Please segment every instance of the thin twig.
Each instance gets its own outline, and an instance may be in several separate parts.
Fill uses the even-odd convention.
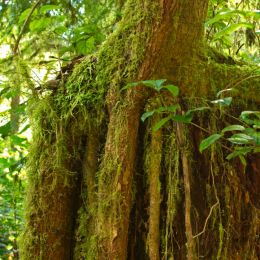
[[[16,55],[17,55],[17,52],[20,41],[28,24],[33,13],[42,0],[38,0],[33,6],[25,21],[24,22],[20,32],[14,46],[13,50],[13,54]]]

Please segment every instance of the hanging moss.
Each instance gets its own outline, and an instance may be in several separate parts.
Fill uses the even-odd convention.
[[[93,63],[93,58],[89,58],[76,68],[66,84],[66,103],[64,103],[65,113],[77,114],[79,107],[85,110],[85,114],[91,111],[100,111],[104,110],[106,104],[117,113],[117,122],[113,122],[115,126],[121,126],[116,129],[114,142],[117,144],[113,152],[113,158],[103,158],[107,162],[101,165],[98,174],[98,208],[95,203],[88,205],[87,211],[81,209],[79,213],[79,227],[77,233],[81,240],[75,251],[75,254],[85,257],[95,258],[95,254],[102,249],[99,248],[99,241],[106,239],[108,235],[108,230],[100,230],[99,227],[109,224],[111,218],[120,220],[121,216],[120,203],[121,199],[119,192],[112,192],[122,172],[121,166],[116,155],[120,156],[122,148],[120,142],[121,137],[126,130],[121,127],[127,124],[126,119],[123,111],[128,104],[120,98],[120,88],[124,87],[126,83],[133,81],[143,60],[145,52],[145,47],[148,43],[152,32],[151,29],[155,19],[160,19],[158,14],[157,3],[148,6],[142,1],[128,1],[125,9],[125,13],[123,21],[119,23],[115,33],[100,48]],[[89,218],[93,219],[96,224],[95,232],[98,236],[94,234],[88,236],[84,235],[79,235],[86,233]],[[115,212],[113,216],[107,216],[106,212]],[[113,231],[111,226],[111,237]],[[106,98],[107,103],[103,102]]]
[[[28,195],[26,208],[27,216],[27,225],[20,241],[21,259],[45,258],[47,243],[53,242],[52,251],[58,250],[63,241],[59,240],[60,232],[51,228],[51,233],[47,228],[57,207],[61,218],[72,209],[73,198],[68,198],[82,188],[81,194],[81,206],[78,211],[75,249],[73,254],[75,259],[95,259],[101,256],[105,258],[107,253],[103,243],[118,240],[118,229],[124,230],[125,226],[116,227],[128,212],[123,212],[124,198],[121,192],[130,179],[125,178],[124,164],[128,159],[128,151],[134,149],[125,140],[130,133],[133,120],[139,121],[139,114],[135,111],[132,97],[121,90],[125,84],[136,80],[138,72],[146,54],[146,48],[150,43],[154,26],[162,20],[158,0],[149,5],[144,1],[129,0],[126,5],[124,15],[115,32],[100,48],[96,54],[85,58],[65,81],[61,83],[57,92],[50,93],[39,99],[33,100],[30,107],[33,138],[28,165]],[[235,208],[236,205],[244,205],[242,193],[238,180],[234,176],[234,169],[227,169],[220,148],[213,147],[211,152],[220,166],[208,162],[207,167],[212,166],[217,180],[215,185],[210,182],[209,172],[202,188],[206,195],[206,213],[214,200],[215,189],[220,199],[220,208],[213,213],[206,231],[197,242],[197,249],[208,253],[207,245],[214,257],[221,259],[222,255],[228,259],[237,245],[235,233],[232,228],[242,225],[244,207],[250,214],[250,220],[258,226],[257,215],[248,205]],[[169,73],[168,78],[181,87],[183,104],[187,109],[201,105],[201,100],[195,98],[214,98],[217,92],[229,86],[238,88],[241,93],[246,93],[246,101],[252,98],[257,103],[260,97],[255,95],[259,89],[257,77],[246,80],[246,75],[255,75],[251,68],[217,63],[211,60],[207,61],[196,60],[196,65],[189,61],[175,72],[170,71],[171,66],[162,73]],[[166,259],[185,255],[184,229],[176,227],[176,219],[183,219],[183,209],[180,205],[183,199],[182,182],[180,167],[180,148],[173,130],[170,139],[162,142],[167,143],[163,160],[166,171],[165,191],[166,197],[166,215],[164,221],[161,252]],[[110,117],[108,139],[104,150],[109,151],[104,155],[99,155],[95,158],[98,168],[94,180],[96,186],[94,190],[96,200],[89,200],[89,192],[94,192],[84,181],[88,170],[84,171],[83,155],[87,151],[86,142],[90,137],[90,131],[96,131],[98,136],[104,136],[109,115]],[[246,258],[248,249],[256,255],[253,238],[257,235],[257,230],[251,225],[247,235],[247,243],[237,250]],[[195,208],[199,199],[193,196],[194,207],[192,214],[194,231],[199,231],[198,226],[203,227],[204,215],[201,209]],[[209,123],[207,118],[199,118],[200,125],[211,126],[213,131],[218,131],[217,122],[223,118],[215,119]],[[195,165],[197,153],[195,146],[187,146],[187,152],[191,164]],[[74,218],[64,224],[66,230],[70,231],[69,237],[73,237]],[[209,234],[214,238],[215,246],[217,240],[218,247],[214,249]],[[230,83],[230,75],[238,81]],[[185,133],[187,140],[191,137],[191,133]],[[104,147],[104,141],[101,137],[100,145]],[[205,153],[205,158],[209,159],[210,153]],[[129,120],[130,112],[135,115]],[[245,101],[236,103],[242,106]],[[223,212],[228,216],[222,219]],[[199,185],[195,175],[195,184]],[[218,187],[224,183],[225,188]],[[156,75],[161,76],[161,70]],[[238,217],[235,221],[232,215]],[[177,14],[174,19],[179,19]]]
[[[73,144],[67,145],[71,142],[71,136],[67,131],[65,123],[60,117],[60,109],[54,101],[55,99],[51,96],[46,96],[44,99],[32,101],[29,108],[33,135],[32,142],[29,153],[29,159],[27,165],[28,184],[27,193],[26,205],[25,209],[27,222],[24,232],[20,239],[21,259],[29,259],[33,258],[36,252],[41,252],[45,247],[46,240],[48,239],[48,232],[42,232],[38,230],[45,225],[45,219],[41,219],[45,211],[49,210],[51,201],[46,201],[45,198],[49,196],[59,187],[66,190],[76,185],[76,174],[68,163],[79,158],[79,151],[70,148]],[[78,143],[74,145],[80,145]]]

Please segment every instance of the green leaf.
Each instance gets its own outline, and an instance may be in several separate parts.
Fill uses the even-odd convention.
[[[251,136],[252,137],[254,141],[257,146],[260,146],[260,132],[255,131],[248,136]]]
[[[193,115],[191,114],[185,114],[183,115],[175,115],[171,117],[172,120],[176,122],[185,123],[191,123],[192,119],[193,119]]]
[[[133,87],[135,87],[141,84],[139,83],[141,82],[132,82],[134,83],[129,83],[120,90],[127,90]]]
[[[10,121],[4,125],[0,126],[0,134],[1,134],[3,138],[9,135],[11,131],[12,127],[11,121]]]
[[[196,112],[210,109],[210,107],[200,107],[193,109],[189,110],[183,115],[176,115],[172,116],[171,120],[172,119],[174,121],[184,123],[191,123],[191,122],[193,118],[193,114]]]
[[[253,25],[249,23],[238,23],[236,24],[232,24],[226,27],[222,30],[216,33],[213,38],[214,38],[214,40],[220,39],[222,37],[230,34],[242,27],[251,28],[252,30],[253,26]]]
[[[229,138],[228,139],[231,143],[236,144],[248,144],[249,142],[255,140],[250,136],[245,134],[241,134],[241,133],[239,134],[235,134],[233,135]]]
[[[241,155],[245,155],[251,152],[252,151],[252,147],[240,147],[238,148],[233,152],[229,154],[226,158],[228,160],[230,160],[236,157]]]
[[[165,85],[167,86],[163,86],[163,88],[169,90],[174,97],[177,97],[179,93],[179,88],[177,86],[173,85]]]
[[[148,87],[150,87],[156,90],[156,91],[160,91],[162,88],[163,83],[166,82],[166,79],[160,79],[158,80],[151,80],[141,81],[142,84]]]
[[[45,13],[49,11],[61,9],[60,8],[58,5],[45,5],[41,7],[40,10],[41,13]]]
[[[61,26],[56,27],[54,30],[54,32],[60,35],[61,35],[67,31],[68,31],[68,28],[64,26],[61,25]]]
[[[211,25],[220,21],[226,20],[232,18],[233,16],[238,14],[241,15],[245,16],[247,14],[243,11],[234,9],[233,10],[227,9],[227,10],[219,12],[218,14],[211,19],[210,19],[204,24],[207,26]]]
[[[154,132],[158,130],[168,122],[171,118],[170,116],[167,117],[162,119],[153,126],[152,131],[154,131]]]
[[[154,111],[149,111],[142,114],[141,118],[141,122],[142,120],[143,122],[148,118],[152,116],[156,111],[157,110],[152,110]]]
[[[181,108],[179,104],[174,105],[170,106],[162,107],[164,109],[159,112],[162,112],[167,111],[172,113],[177,112],[175,111]]]
[[[256,19],[260,19],[260,10],[256,10],[254,11],[246,11],[246,17],[252,17]]]
[[[95,38],[93,37],[89,37],[88,39],[84,39],[77,42],[76,45],[77,52],[80,54],[86,55],[92,52],[95,48]]]
[[[243,165],[246,166],[247,164],[245,157],[243,155],[239,155],[240,160]]]
[[[214,134],[205,139],[201,141],[199,148],[200,153],[201,152],[208,148],[211,145],[221,138],[223,136],[220,134]]]
[[[122,90],[126,90],[132,87],[135,87],[139,85],[144,85],[153,89],[159,92],[163,87],[163,85],[162,87],[163,83],[167,80],[165,79],[160,79],[158,80],[148,80],[136,82],[130,83],[126,85],[126,86],[122,88]]]
[[[19,22],[19,24],[23,23],[28,16],[31,11],[32,8],[31,7],[23,11],[19,18],[18,24]]]
[[[254,148],[253,152],[256,153],[260,153],[260,147],[255,147],[257,148]]]
[[[211,101],[211,103],[220,105],[221,106],[229,106],[232,102],[232,97],[227,97],[225,98]]]
[[[195,108],[187,111],[186,114],[189,115],[195,112],[207,110],[210,110],[212,108],[208,107],[197,107],[199,108]]]
[[[0,158],[0,167],[1,169],[8,168],[10,164],[8,159],[6,158]]]
[[[49,17],[45,18],[41,18],[37,20],[32,21],[29,26],[29,27],[32,32],[37,32],[35,33],[39,32],[38,33],[42,31],[48,27],[50,26],[51,22],[51,18],[47,18]]]
[[[259,122],[255,122],[255,124],[253,126],[254,129],[260,129],[260,120]]]
[[[10,137],[11,140],[13,145],[21,146],[26,147],[27,147],[27,139],[25,138],[20,137],[16,135],[14,135]]]
[[[180,109],[180,105],[178,104],[171,106],[166,106],[160,107],[157,109],[143,113],[141,119],[143,122],[149,117],[150,117],[156,113],[170,112],[172,113],[176,112],[177,109]]]
[[[241,125],[231,125],[226,127],[220,132],[224,133],[230,131],[244,131],[245,129],[245,127]]]
[[[246,134],[251,137],[254,141],[256,145],[260,145],[260,132],[259,132],[253,128],[246,128],[244,132]]]
[[[246,123],[250,125],[258,125],[260,122],[260,111],[243,111],[240,116],[241,119]]]
[[[24,126],[19,132],[19,134],[21,134],[25,132],[26,130],[30,128],[30,124],[28,124]]]

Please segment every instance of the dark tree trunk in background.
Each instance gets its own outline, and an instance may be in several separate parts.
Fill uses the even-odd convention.
[[[225,152],[218,145],[202,155],[198,151],[198,143],[204,136],[202,132],[194,127],[172,123],[157,132],[151,132],[152,128],[160,118],[155,116],[145,124],[140,124],[140,118],[143,112],[161,106],[160,99],[151,91],[141,86],[127,90],[121,90],[127,83],[148,79],[165,79],[181,88],[180,100],[173,100],[163,92],[163,99],[168,103],[179,102],[183,110],[201,105],[197,97],[211,98],[219,90],[225,88],[230,81],[239,79],[243,73],[250,73],[250,67],[244,70],[234,66],[219,64],[206,55],[211,52],[203,42],[203,30],[208,0],[128,0],[124,6],[123,17],[116,30],[95,55],[88,57],[76,67],[63,88],[56,93],[32,102],[32,113],[31,118],[34,135],[28,167],[29,184],[26,213],[27,223],[20,243],[21,259],[200,259],[256,259],[259,245],[259,213],[250,201],[257,201],[258,184],[253,191],[247,188],[243,167],[236,160],[233,166],[225,161]],[[223,125],[224,117],[217,118],[201,113],[197,123],[213,132]],[[255,177],[260,161],[252,159],[251,168],[245,170]],[[253,78],[248,84],[257,85]],[[258,89],[252,87],[251,92]]]

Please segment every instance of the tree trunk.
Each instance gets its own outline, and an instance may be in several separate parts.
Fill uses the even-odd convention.
[[[76,66],[65,84],[58,91],[32,103],[33,112],[31,116],[34,135],[28,168],[29,181],[27,207],[27,224],[20,245],[22,259],[175,259],[221,258],[234,259],[239,255],[244,259],[257,259],[257,235],[260,227],[257,210],[249,203],[251,194],[242,187],[242,165],[227,165],[220,147],[213,147],[210,153],[200,154],[197,148],[203,134],[197,129],[171,123],[161,130],[152,134],[148,125],[157,123],[155,118],[145,125],[140,124],[140,117],[146,107],[157,97],[153,92],[141,86],[125,90],[121,90],[127,83],[150,79],[162,79],[179,86],[181,93],[180,104],[183,110],[195,106],[196,97],[209,97],[219,89],[223,89],[230,80],[227,71],[235,78],[241,77],[241,70],[236,67],[217,64],[206,56],[207,46],[203,46],[203,25],[207,10],[207,0],[129,0],[125,3],[123,17],[116,31],[108,38],[96,55],[88,57],[80,64]],[[199,124],[216,132],[216,119],[201,117],[196,119]],[[172,101],[165,92],[162,98]],[[252,162],[251,172],[257,167]]]

